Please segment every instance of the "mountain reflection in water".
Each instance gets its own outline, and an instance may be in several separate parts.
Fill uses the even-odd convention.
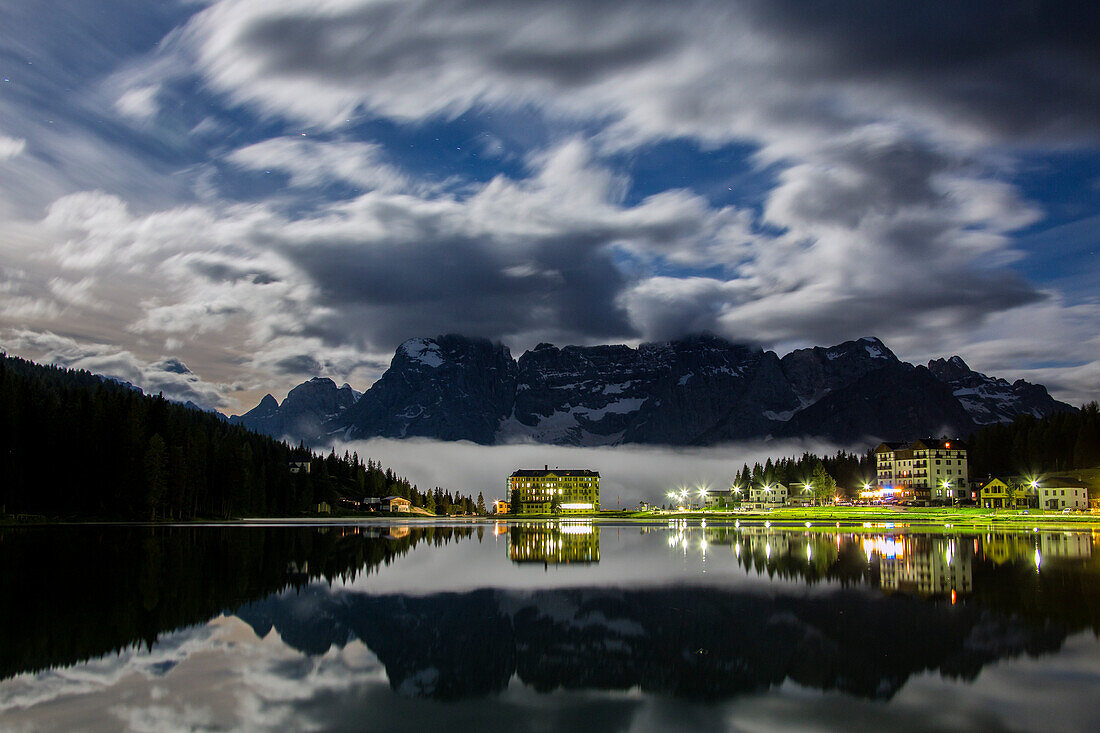
[[[501,693],[517,683],[532,691],[619,691],[711,702],[777,689],[786,682],[863,699],[890,700],[914,676],[931,670],[950,680],[971,681],[992,661],[1057,653],[1075,631],[1100,632],[1100,576],[1093,534],[1060,532],[931,534],[743,526],[613,526],[578,522],[437,526],[409,524],[315,527],[173,527],[0,530],[0,675],[0,712],[5,713],[5,686],[30,686],[47,671],[139,646],[155,651],[160,637],[225,615],[240,619],[265,643],[274,629],[280,644],[312,660],[361,642],[378,661],[390,688],[401,697],[459,700]],[[640,568],[641,577],[591,580],[602,560],[610,559]],[[429,572],[468,577],[468,582],[441,589],[426,583]]]

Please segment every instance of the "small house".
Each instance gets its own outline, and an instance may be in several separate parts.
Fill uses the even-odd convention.
[[[1079,480],[1063,477],[1048,477],[1040,480],[1038,489],[1039,495],[1039,508],[1053,510],[1087,510],[1089,506],[1088,484]]]
[[[381,507],[383,511],[394,512],[402,512],[407,513],[411,511],[411,501],[403,497],[397,496],[386,496],[381,501]]]
[[[1012,500],[1014,483],[1011,479],[993,478],[983,485],[980,492],[981,504],[982,508],[997,509],[1008,508]]]

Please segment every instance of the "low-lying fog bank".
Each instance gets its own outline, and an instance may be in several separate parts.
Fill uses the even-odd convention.
[[[576,447],[530,444],[486,446],[463,442],[445,442],[422,439],[374,439],[338,444],[336,452],[356,451],[363,460],[369,457],[407,477],[422,490],[437,486],[475,496],[482,491],[487,503],[497,498],[506,498],[506,477],[516,469],[551,467],[592,469],[601,473],[601,504],[604,509],[635,507],[640,500],[663,503],[668,489],[680,486],[726,488],[745,463],[810,452],[820,455],[835,453],[837,446],[811,442],[759,442],[700,448],[635,445],[612,447]]]

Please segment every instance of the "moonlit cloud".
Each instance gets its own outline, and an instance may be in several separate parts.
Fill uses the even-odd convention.
[[[407,178],[395,168],[385,163],[380,146],[367,143],[321,143],[299,138],[273,138],[234,151],[229,157],[233,163],[252,170],[278,171],[289,175],[291,185],[298,187],[314,187],[340,182],[368,189],[384,189],[397,190],[408,186]]]
[[[160,87],[154,85],[132,88],[120,96],[116,103],[116,107],[121,114],[140,120],[144,120],[153,117],[158,109],[156,97]]]
[[[24,151],[26,145],[26,141],[22,139],[18,139],[0,136],[0,161],[17,156]]]
[[[80,343],[73,339],[49,333],[24,332],[15,333],[0,339],[0,347],[15,353],[35,353],[41,362],[74,369],[82,369],[139,387],[149,394],[163,394],[166,398],[182,402],[192,402],[205,409],[223,408],[228,404],[225,396],[226,386],[204,382],[177,359],[169,357],[153,362],[144,361],[133,354],[108,345]]]
[[[979,369],[1050,382],[1056,396],[1078,402],[1100,392],[1095,326],[1086,325],[1098,302],[1087,282],[1096,243],[1086,222],[1100,206],[1095,167],[1100,143],[1100,60],[1095,51],[1096,10],[1088,2],[999,7],[958,3],[870,10],[862,4],[692,0],[684,3],[377,0],[224,0],[155,8],[138,2],[96,14],[77,4],[62,35],[17,7],[0,50],[18,61],[0,85],[0,264],[4,269],[0,331],[65,334],[146,358],[177,351],[209,383],[242,386],[240,409],[268,390],[280,394],[318,369],[365,388],[401,340],[452,331],[504,340],[517,352],[538,342],[634,342],[703,331],[779,349],[875,334],[911,361],[960,353]],[[666,171],[646,164],[660,146],[682,147],[684,165]],[[1033,171],[1062,167],[1081,178],[1050,185]],[[1056,276],[1045,271],[1060,252],[1076,264]],[[1061,191],[1079,207],[1067,215]]]

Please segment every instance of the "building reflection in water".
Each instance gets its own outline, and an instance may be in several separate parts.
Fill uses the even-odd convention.
[[[514,563],[566,564],[594,564],[600,561],[600,529],[591,522],[564,520],[557,524],[534,523],[530,524],[512,525],[508,528],[508,556]]]
[[[969,594],[973,589],[973,568],[974,552],[979,543],[977,539],[968,538],[960,539],[949,537],[912,536],[864,538],[862,545],[869,558],[877,559],[881,589],[925,596],[951,596],[953,601],[960,594]]]
[[[1090,560],[1098,536],[1091,532],[1049,531],[1024,531],[937,535],[898,530],[881,534],[855,531],[825,531],[759,524],[711,527],[674,520],[667,527],[667,546],[674,552],[709,562],[724,549],[747,572],[765,573],[771,577],[801,578],[809,582],[831,580],[868,585],[886,592],[933,598],[950,598],[952,602],[974,591],[975,562],[995,566],[1008,565],[1032,567],[1036,573],[1054,564]]]

